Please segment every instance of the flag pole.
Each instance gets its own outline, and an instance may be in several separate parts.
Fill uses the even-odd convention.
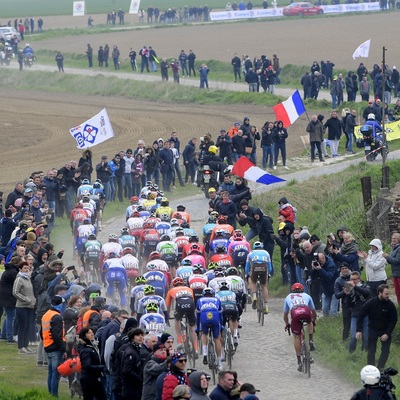
[[[311,121],[307,112],[306,107],[304,103],[303,99],[301,99],[305,110],[305,112],[308,122],[312,122]],[[298,90],[300,89],[296,88],[297,91],[300,91]]]

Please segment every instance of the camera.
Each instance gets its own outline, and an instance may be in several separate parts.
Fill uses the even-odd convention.
[[[392,390],[396,388],[396,387],[393,383],[391,377],[397,375],[398,371],[394,368],[390,367],[388,367],[382,373],[378,384],[380,388],[384,389],[391,392]]]

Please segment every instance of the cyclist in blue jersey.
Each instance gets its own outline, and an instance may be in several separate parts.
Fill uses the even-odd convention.
[[[153,263],[148,263],[146,266],[147,272],[143,275],[146,280],[146,284],[153,286],[155,289],[155,293],[160,296],[164,298],[167,288],[167,282],[164,273],[160,271],[158,271],[157,265]]]
[[[268,304],[268,290],[266,285],[268,276],[272,269],[272,265],[269,253],[263,249],[263,244],[258,241],[253,244],[253,250],[249,254],[246,262],[245,271],[245,275],[248,279],[249,285],[250,290],[252,294],[252,308],[257,309],[256,290],[257,277],[260,276],[261,285],[263,290],[264,297],[265,303],[265,312],[267,315],[269,311]]]
[[[216,254],[217,245],[218,246],[220,245],[225,247],[227,250],[230,242],[229,239],[226,238],[225,233],[223,230],[217,230],[215,233],[215,238],[210,244],[210,252]]]
[[[166,305],[165,300],[160,296],[155,294],[155,288],[150,285],[145,285],[143,291],[144,289],[144,296],[138,301],[137,314],[137,319],[140,320],[141,316],[145,313],[146,307],[149,303],[154,303],[158,304],[158,313],[164,313],[165,319],[167,321],[169,320],[169,316]]]
[[[139,328],[143,329],[146,333],[151,334],[155,334],[160,338],[163,333],[164,333],[166,329],[166,325],[164,316],[158,313],[158,304],[153,302],[146,305],[146,313],[140,318],[139,323]]]
[[[124,250],[126,248],[131,248],[134,254],[138,253],[137,252],[136,240],[135,239],[130,233],[129,228],[125,227],[121,229],[121,235],[118,240]]]
[[[201,338],[203,354],[203,364],[208,365],[207,350],[207,346],[208,330],[211,329],[213,338],[215,345],[219,369],[222,369],[221,343],[220,336],[223,321],[222,318],[222,308],[220,300],[216,298],[214,290],[210,288],[205,288],[203,291],[203,297],[198,300],[196,309],[197,311],[197,329],[202,332]]]
[[[136,314],[138,308],[138,304],[141,298],[145,295],[144,292],[144,288],[146,285],[146,279],[142,276],[138,276],[135,280],[135,282],[136,286],[131,290],[130,299],[130,308],[133,316],[134,315]]]

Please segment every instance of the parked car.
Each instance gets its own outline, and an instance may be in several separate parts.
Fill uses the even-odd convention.
[[[306,2],[294,2],[296,3],[292,3],[286,7],[283,8],[283,15],[288,16],[294,16],[315,15],[320,15],[324,13],[323,8],[319,6],[313,5],[312,3]]]
[[[5,26],[1,27],[0,26],[0,30],[4,35],[7,41],[11,40],[12,36],[13,38],[15,34],[20,42],[21,40],[21,36],[19,32],[13,27]]]

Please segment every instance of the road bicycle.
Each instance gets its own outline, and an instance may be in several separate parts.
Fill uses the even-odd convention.
[[[194,347],[194,343],[193,345],[191,334],[191,330],[186,316],[184,316],[184,321],[183,318],[180,322],[181,331],[184,349],[186,354],[188,357],[192,368],[195,368],[196,353]]]
[[[266,273],[267,273],[265,267],[257,266],[254,268],[254,272],[259,272],[257,275],[256,290],[256,307],[258,319],[258,322],[263,326],[264,326],[265,314],[265,304],[264,293],[263,288],[261,282],[261,277],[260,272]],[[267,282],[268,280],[268,273],[267,275]],[[262,267],[262,272],[261,270]]]
[[[232,333],[231,333],[229,325],[229,321],[231,320],[231,316],[227,316],[227,318],[223,331],[222,335],[223,341],[223,347],[226,361],[230,371],[232,368],[232,364],[233,356],[235,353],[235,349],[233,341]]]
[[[120,283],[121,285],[120,281],[117,280],[113,282],[113,284],[114,292],[112,298],[112,304],[118,307],[120,307],[121,301],[119,289]]]
[[[212,373],[213,383],[215,386],[216,382],[216,377],[218,373],[218,364],[215,350],[215,346],[213,336],[212,329],[211,327],[208,328],[207,351],[208,366]]]

